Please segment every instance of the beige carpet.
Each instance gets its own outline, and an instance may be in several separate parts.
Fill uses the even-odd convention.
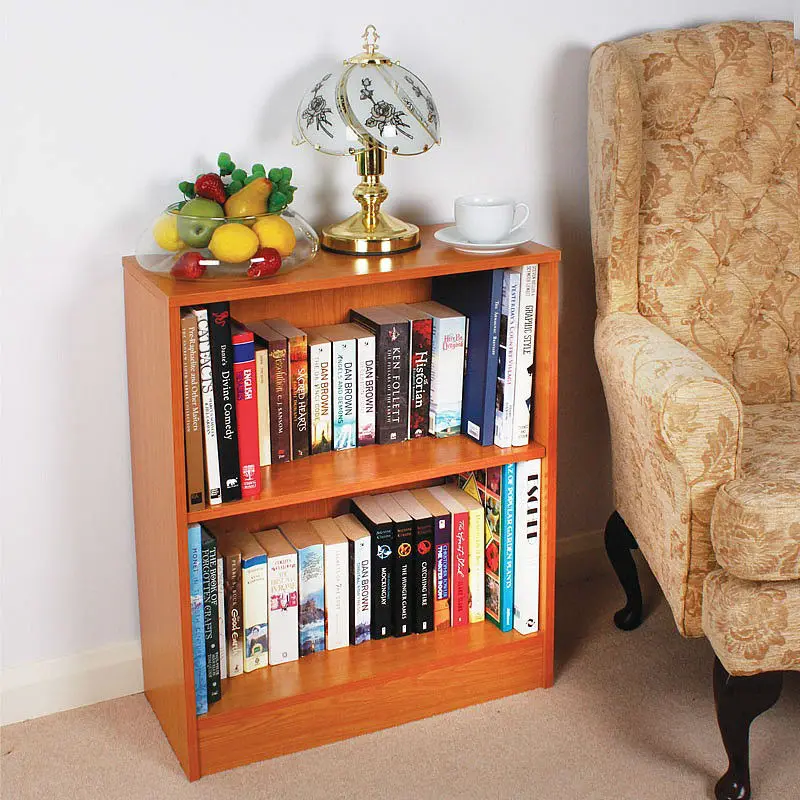
[[[0,791],[3,800],[87,800],[303,798],[493,798],[671,800],[706,797],[725,764],[714,716],[710,684],[711,652],[706,642],[681,640],[656,589],[647,584],[648,618],[640,630],[625,635],[612,627],[610,618],[620,599],[620,591],[607,572],[599,577],[558,587],[557,677],[554,689],[536,691],[355,739],[223,773],[188,784],[143,696],[133,696],[3,728]],[[800,796],[800,673],[788,676],[780,702],[753,725],[752,762],[755,800],[786,800]]]

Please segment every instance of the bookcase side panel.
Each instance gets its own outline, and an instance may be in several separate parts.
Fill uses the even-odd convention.
[[[175,398],[175,353],[180,353],[179,310],[168,308],[167,300],[151,291],[125,270],[125,302],[130,429],[139,606],[145,693],[188,778],[199,778],[199,770],[190,631],[188,624],[189,600],[183,463],[180,383]]]

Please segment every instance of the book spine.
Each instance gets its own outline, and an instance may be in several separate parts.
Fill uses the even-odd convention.
[[[218,701],[221,697],[218,608],[217,565],[216,541],[209,535],[204,532],[202,545],[203,602],[207,681],[207,698],[209,704]]]
[[[469,510],[469,617],[470,623],[483,622],[485,618],[485,557],[484,553],[485,539],[484,511],[482,507]]]
[[[229,302],[208,304],[209,323],[212,352],[212,364],[222,498],[223,502],[238,500],[242,497],[240,478],[234,375],[234,356],[231,336]]]
[[[516,340],[518,324],[519,290],[519,273],[507,270],[504,275],[503,294],[501,312],[497,385],[496,394],[495,433],[494,444],[499,447],[510,447],[512,442],[514,385],[516,372]]]
[[[371,638],[376,640],[392,635],[392,615],[391,611],[394,531],[392,524],[378,526],[362,513],[358,505],[352,504],[351,510],[355,515],[370,532],[371,578],[371,588],[372,594],[370,610],[371,616]]]
[[[255,351],[256,375],[256,391],[258,415],[259,455],[259,466],[266,466],[271,464],[270,421],[269,358],[269,350],[265,347],[258,347]]]
[[[455,627],[468,624],[469,618],[469,514],[465,512],[453,512],[451,550],[452,554],[451,575],[451,626]]]
[[[203,433],[201,395],[198,346],[198,322],[194,314],[187,314],[181,317],[181,339],[185,436],[187,501],[189,511],[203,508],[205,504],[204,488]]]
[[[414,628],[417,633],[426,633],[434,630],[434,611],[435,555],[433,518],[416,521],[414,535],[413,568],[413,580],[415,591]]]
[[[513,628],[523,635],[538,631],[539,625],[540,538],[541,459],[526,461],[516,464],[516,517],[514,551],[514,595]]]
[[[520,298],[516,358],[516,373],[514,397],[512,431],[512,446],[525,446],[529,440],[533,393],[532,391],[538,275],[538,264],[522,266],[520,273]]]
[[[193,311],[198,324],[198,350],[202,404],[206,470],[206,475],[209,503],[215,505],[222,503],[217,434],[210,333],[207,312],[205,308]]]
[[[269,342],[269,375],[270,397],[270,433],[273,464],[286,462],[291,460],[291,425],[290,386],[288,356],[288,345],[284,339],[283,342],[273,341]]]
[[[269,665],[275,665],[297,660],[299,656],[298,621],[298,577],[296,553],[268,557],[267,563],[269,603],[268,619],[269,633]]]
[[[308,363],[307,340],[305,336],[295,336],[288,340],[291,389],[292,445],[292,459],[300,459],[309,455],[310,440],[309,433],[308,369]]]
[[[196,710],[197,715],[206,713],[208,709],[207,694],[207,683],[203,597],[202,560],[201,527],[197,524],[188,526],[188,541],[190,597],[192,628],[192,637]]]
[[[332,366],[331,361],[331,342],[324,342],[309,346],[310,401],[311,417],[310,427],[311,437],[311,454],[317,454],[331,451],[332,435],[331,390]]]
[[[335,544],[326,545],[324,555],[325,567],[325,605],[326,649],[331,650],[349,646],[350,613],[348,568],[349,564],[347,541]]]
[[[500,628],[504,631],[510,631],[513,626],[514,580],[514,539],[515,517],[515,484],[516,468],[514,464],[502,466],[501,485],[501,525],[500,580]]]
[[[357,440],[358,446],[374,444],[376,439],[376,366],[375,339],[374,334],[357,339]]]
[[[356,447],[357,428],[356,421],[356,374],[356,339],[333,342],[332,355],[334,367],[333,372],[333,450],[350,449]]]
[[[267,617],[268,599],[267,574],[267,560],[265,554],[242,560],[243,611],[245,639],[244,672],[249,672],[268,666],[268,621]]]
[[[485,515],[485,545],[484,549],[485,591],[485,615],[499,627],[501,623],[500,599],[501,595],[500,582],[501,538],[502,504],[501,499],[502,467],[486,468],[483,503]]]
[[[298,550],[299,595],[300,599],[299,616],[299,641],[300,655],[305,656],[325,650],[325,583],[323,545],[316,544]]]
[[[225,601],[223,560],[222,555],[217,554],[217,586],[218,608],[219,649],[220,657],[220,676],[221,680],[225,680],[228,676],[228,666],[226,632],[226,616]]]
[[[349,541],[350,592],[351,598],[350,633],[350,645],[357,645],[370,640],[371,573],[370,540],[367,536],[353,541]]]
[[[434,526],[434,540],[436,553],[435,560],[435,587],[434,620],[435,629],[450,627],[450,591],[451,541],[452,531],[451,516],[448,514],[435,517]]]
[[[241,557],[239,553],[232,553],[224,557],[223,561],[225,605],[226,613],[226,644],[229,678],[244,673],[243,603],[243,595]]]
[[[255,352],[253,336],[249,335],[237,336],[234,342],[234,376],[236,411],[238,430],[239,465],[242,497],[252,497],[260,495],[261,487],[259,425]]]
[[[409,419],[409,438],[418,438],[427,436],[429,429],[430,399],[431,389],[432,337],[432,319],[419,319],[411,321],[410,368]]]
[[[434,318],[432,328],[431,392],[429,417],[431,434],[440,438],[459,434],[461,430],[461,417],[466,325],[464,316],[452,318]]]
[[[392,605],[392,614],[393,636],[399,637],[411,634],[414,629],[414,621],[413,616],[415,590],[413,576],[413,525],[410,521],[394,524],[394,551],[395,555],[394,568],[392,579],[393,594]]]

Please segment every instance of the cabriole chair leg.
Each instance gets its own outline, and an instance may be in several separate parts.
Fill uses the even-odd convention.
[[[608,520],[605,530],[605,546],[608,557],[626,595],[626,605],[614,614],[615,625],[622,630],[629,631],[638,627],[642,621],[642,595],[636,566],[631,551],[638,548],[638,544],[619,513],[615,511]]]

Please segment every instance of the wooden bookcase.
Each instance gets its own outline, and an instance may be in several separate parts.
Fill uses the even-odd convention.
[[[559,251],[531,243],[509,254],[487,257],[461,254],[438,243],[428,226],[420,250],[391,257],[354,258],[321,252],[312,263],[259,282],[247,280],[180,282],[145,272],[132,257],[124,259],[127,356],[137,568],[145,693],[185,773],[191,780],[231,767],[328,743],[499,697],[552,684],[556,495],[556,444]],[[228,299],[234,316],[244,321],[283,316],[299,327],[344,322],[351,307],[429,299],[433,276],[535,263],[540,264],[535,357],[535,393],[531,444],[516,448],[482,447],[462,435],[439,441],[432,438],[314,456],[300,461],[264,468],[262,492],[258,498],[186,512],[180,332],[180,313],[183,306]],[[349,497],[380,490],[430,484],[460,471],[542,457],[542,493],[540,632],[533,634],[502,633],[489,622],[412,637],[374,641],[225,680],[222,699],[200,718],[195,713],[187,544],[187,524],[203,521],[215,531],[233,527],[256,531],[281,521],[344,513]]]

